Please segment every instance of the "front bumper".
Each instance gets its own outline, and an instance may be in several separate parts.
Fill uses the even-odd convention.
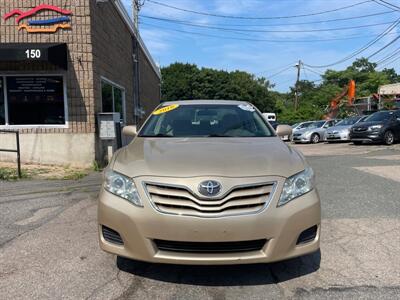
[[[337,133],[328,133],[326,137],[326,139],[328,142],[341,141],[349,141],[350,139],[349,133],[343,132],[344,133],[341,132]]]
[[[268,206],[260,212],[255,214],[208,218],[164,214],[154,209],[143,188],[139,188],[144,207],[137,207],[122,199],[109,193],[102,189],[99,198],[98,209],[99,237],[100,247],[105,251],[121,256],[143,261],[158,263],[189,264],[233,264],[260,263],[278,261],[303,255],[314,252],[319,249],[320,231],[320,201],[316,189],[292,201],[281,207],[276,207],[283,185],[283,179],[278,182],[276,190]],[[155,241],[160,240],[176,242],[235,242],[265,239],[268,241],[257,251],[206,253],[166,251],[158,249]],[[106,226],[119,233],[124,245],[119,245],[106,240],[102,233],[102,226]],[[318,226],[316,236],[312,240],[302,244],[297,244],[300,234],[314,225]]]
[[[303,135],[299,136],[294,136],[293,135],[292,142],[297,143],[310,143],[311,141],[311,134],[310,136],[306,136]]]
[[[383,133],[382,133],[379,131],[365,131],[363,132],[356,132],[358,133],[352,132],[350,135],[350,140],[353,141],[363,141],[378,142],[383,140]]]

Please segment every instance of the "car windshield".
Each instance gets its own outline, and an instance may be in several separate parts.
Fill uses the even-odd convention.
[[[336,126],[346,126],[353,125],[359,121],[362,117],[352,117],[345,119],[337,123]]]
[[[314,122],[305,122],[307,123],[303,123],[297,128],[301,128],[301,129],[310,127]]]
[[[371,122],[382,121],[386,121],[390,119],[392,117],[393,113],[393,112],[388,111],[385,111],[381,112],[377,112],[371,115],[367,118],[366,117],[365,122]]]
[[[319,128],[323,127],[323,126],[325,123],[325,121],[316,121],[318,122],[314,122],[307,127],[310,128]]]
[[[153,113],[140,132],[138,136],[145,137],[270,137],[275,135],[272,129],[267,125],[265,120],[251,105],[243,104],[236,105],[214,104],[182,104],[184,105],[172,104],[174,105],[163,106],[155,111]]]

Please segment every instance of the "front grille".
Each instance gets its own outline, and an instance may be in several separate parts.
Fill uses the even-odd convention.
[[[366,127],[355,127],[354,129],[353,127],[353,132],[363,132],[368,130],[368,128]]]
[[[274,188],[274,183],[266,183],[248,186],[235,187],[229,192],[221,198],[199,198],[187,188],[179,186],[168,186],[160,184],[147,183],[146,188],[150,198],[155,207],[161,212],[178,215],[187,215],[204,217],[221,216],[240,214],[247,214],[256,213],[263,209],[269,202]]]
[[[159,250],[176,252],[199,253],[230,253],[241,252],[258,251],[262,249],[267,241],[266,239],[262,239],[258,240],[243,241],[227,242],[183,242],[177,241],[155,240],[153,241]]]
[[[111,243],[122,245],[124,244],[122,239],[119,233],[112,229],[105,226],[102,226],[102,233],[105,240]]]
[[[296,133],[292,136],[296,137],[300,137],[302,134],[300,133]]]

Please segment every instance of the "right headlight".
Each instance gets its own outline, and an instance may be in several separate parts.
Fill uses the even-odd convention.
[[[128,201],[137,206],[143,206],[140,199],[136,186],[132,179],[126,176],[116,172],[110,169],[106,169],[104,173],[104,187],[107,191]]]
[[[278,206],[282,206],[292,200],[305,194],[312,190],[315,186],[315,182],[314,173],[311,167],[307,167],[305,170],[286,179],[280,198],[278,202]]]
[[[370,131],[380,129],[384,126],[380,124],[378,125],[373,125],[368,127],[368,130],[372,130]]]

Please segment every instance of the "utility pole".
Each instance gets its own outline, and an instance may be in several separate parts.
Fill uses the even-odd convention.
[[[138,18],[139,14],[140,6],[139,0],[134,0],[132,1],[133,17],[133,21],[135,26],[135,30],[138,31]]]
[[[294,107],[295,111],[297,111],[299,102],[299,88],[300,74],[302,65],[302,61],[300,59],[299,61],[295,66],[297,69],[297,77],[295,85],[295,100]]]
[[[140,113],[141,104],[140,103],[140,93],[139,88],[140,84],[139,75],[139,41],[138,43],[139,35],[139,29],[138,27],[139,23],[138,18],[139,20],[139,11],[141,6],[139,0],[132,0],[132,14],[134,26],[134,36],[132,40],[133,53],[134,67],[134,85],[133,89],[134,91],[133,95],[134,99],[134,113],[135,125],[140,125],[139,123],[141,118]]]

